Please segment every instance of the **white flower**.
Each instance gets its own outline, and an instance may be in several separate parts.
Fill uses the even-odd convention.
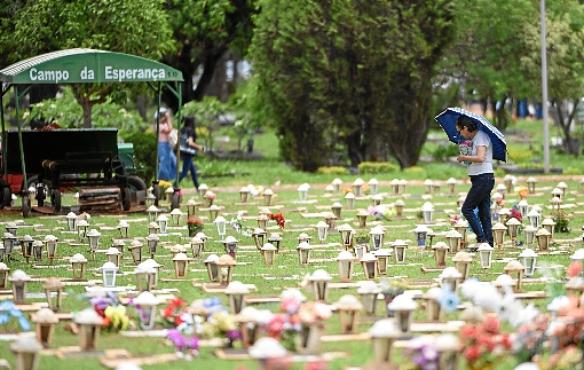
[[[516,300],[512,294],[506,294],[500,302],[497,312],[500,319],[509,322],[512,326],[517,326],[521,320],[519,316],[523,308],[522,304],[517,300]]]
[[[500,305],[502,298],[499,292],[492,285],[487,283],[488,284],[483,284],[477,285],[477,289],[473,297],[474,303],[485,311],[492,312],[496,312]]]
[[[472,301],[474,298],[475,293],[481,288],[480,286],[481,284],[477,279],[473,278],[472,279],[468,279],[465,281],[460,285],[461,293],[464,297]]]

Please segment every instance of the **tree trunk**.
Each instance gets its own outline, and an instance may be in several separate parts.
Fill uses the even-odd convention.
[[[92,112],[92,106],[91,102],[87,101],[86,101],[82,103],[83,113],[83,127],[86,128],[91,128],[92,126],[92,116],[91,118]]]
[[[504,96],[501,103],[500,109],[496,110],[495,114],[496,120],[495,118],[497,128],[501,130],[505,130],[508,125],[509,121],[509,118],[507,112],[506,106],[506,102],[508,98],[507,96]]]
[[[227,48],[223,47],[214,50],[210,50],[205,57],[203,65],[203,72],[195,89],[193,95],[193,100],[202,100],[206,93],[207,88],[211,81],[213,77],[217,64],[220,60]]]
[[[147,112],[148,100],[145,95],[141,94],[140,94],[135,97],[135,102],[137,110],[140,115],[145,122],[150,122],[150,120],[147,116]]]
[[[385,138],[388,142],[391,152],[398,162],[402,169],[416,165],[418,161],[423,143],[426,141],[430,117],[429,112],[431,104],[432,90],[430,75],[426,76],[422,75],[418,80],[413,80],[409,75],[401,76],[398,75],[391,85],[393,88],[388,104],[391,104],[391,112],[390,122],[385,131],[387,136]]]
[[[492,120],[494,125],[497,126],[497,103],[495,99],[491,96],[489,96],[489,99],[491,108]]]
[[[564,113],[563,108],[563,102],[559,102],[553,99],[551,103],[553,108],[555,108],[557,116],[556,122],[560,127],[562,131],[563,135],[564,144],[563,144],[565,151],[569,154],[577,156],[580,154],[580,144],[578,139],[572,137],[571,132],[571,128],[579,103],[579,99],[574,99],[572,111],[568,111],[567,118]]]
[[[361,134],[360,130],[356,130],[345,138],[345,142],[347,146],[347,153],[351,163],[351,167],[356,167],[363,161],[363,157],[361,151],[361,144],[360,140]]]

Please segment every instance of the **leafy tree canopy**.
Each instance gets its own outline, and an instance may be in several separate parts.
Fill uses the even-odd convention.
[[[28,2],[23,7],[15,7],[13,24],[3,24],[4,27],[10,27],[14,30],[12,34],[3,36],[1,41],[3,45],[12,45],[14,49],[13,59],[17,60],[55,50],[82,47],[117,51],[157,59],[173,48],[172,34],[167,15],[163,8],[164,0],[128,0],[124,1],[96,0],[62,1],[56,0],[40,0]],[[115,85],[77,85],[73,87],[75,97],[83,108],[85,127],[91,127],[91,110],[93,105],[106,101],[107,96],[114,91]]]

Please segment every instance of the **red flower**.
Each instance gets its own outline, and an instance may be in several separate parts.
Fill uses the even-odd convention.
[[[275,315],[272,319],[268,324],[267,331],[268,329],[268,335],[275,338],[279,338],[281,334],[284,329],[284,326],[286,322],[286,317],[283,315]]]
[[[469,363],[472,363],[476,361],[480,357],[481,353],[479,346],[471,346],[467,348],[466,348],[464,352],[464,356]]]
[[[506,334],[505,334],[501,336],[501,341],[500,339],[501,344],[504,348],[508,350],[511,349],[512,345],[512,342],[510,336]]]
[[[270,220],[275,220],[280,228],[283,229],[284,229],[286,220],[285,219],[282,213],[278,213],[276,214],[270,214],[269,216]]]
[[[518,209],[514,208],[513,207],[510,211],[511,216],[512,218],[516,218],[518,221],[522,221],[522,215],[519,211]]]
[[[478,340],[478,345],[484,346],[489,352],[493,351],[496,346],[496,344],[493,337],[488,335],[481,335]]]
[[[187,223],[189,225],[203,225],[204,223],[200,218],[193,215],[188,218]]]
[[[493,334],[495,334],[499,333],[500,327],[500,323],[497,317],[493,314],[489,314],[485,316],[484,320],[483,325],[485,332]]]
[[[477,339],[479,332],[478,328],[474,325],[465,325],[461,328],[460,333],[463,338],[463,339],[472,340]]]

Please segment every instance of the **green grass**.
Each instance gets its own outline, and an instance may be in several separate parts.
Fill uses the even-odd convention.
[[[216,165],[235,170],[236,176],[201,179],[217,192],[216,203],[223,206],[228,219],[239,209],[245,209],[250,216],[256,216],[262,204],[261,197],[246,206],[239,205],[238,187],[250,183],[272,188],[277,195],[274,202],[284,208],[272,208],[272,212],[283,212],[289,222],[283,232],[283,252],[278,255],[276,266],[264,266],[260,254],[255,252],[239,252],[237,260],[246,263],[236,267],[233,279],[257,285],[258,295],[275,296],[288,287],[296,287],[304,275],[322,267],[334,276],[336,282],[337,263],[333,261],[318,262],[306,267],[299,267],[295,249],[299,232],[294,229],[315,225],[318,219],[300,217],[299,206],[310,212],[323,211],[312,204],[297,204],[296,184],[307,182],[315,185],[310,192],[310,199],[318,199],[318,205],[327,206],[338,200],[342,202],[342,194],[325,195],[324,186],[337,176],[304,173],[293,170],[278,159],[274,135],[269,132],[256,138],[256,148],[266,154],[266,160],[221,162]],[[465,179],[463,168],[451,164],[433,163],[402,171],[374,176],[381,181],[380,192],[386,193],[386,203],[392,203],[397,197],[392,195],[388,183],[393,177],[414,180],[408,187],[406,200],[407,218],[402,220],[394,218],[383,222],[387,229],[386,241],[401,239],[414,240],[411,231],[420,220],[416,218],[416,212],[424,201],[423,179],[429,178],[446,180],[449,176]],[[63,216],[47,217],[36,216],[25,221],[28,226],[36,225],[48,230],[35,232],[32,227],[22,227],[18,233],[22,237],[26,232],[39,238],[48,233],[56,235],[60,241],[58,253],[61,258],[80,252],[88,256],[86,246],[70,246],[68,241],[76,242],[76,235],[63,231],[66,226]],[[135,356],[174,351],[160,338],[126,338],[114,333],[102,333],[98,349],[125,348]],[[432,252],[415,249],[410,242],[406,266],[391,264],[389,276],[406,275],[409,280],[432,281],[439,273],[421,273],[419,266],[433,266]],[[349,358],[332,362],[329,367],[333,369],[341,369],[347,366],[361,366],[372,360],[372,349],[369,342],[324,344],[324,351],[341,351],[349,353]],[[169,365],[146,366],[145,369],[161,369],[171,365],[174,369],[201,368],[233,369],[242,367],[258,368],[253,362],[230,362],[217,359],[211,349],[203,348],[199,356],[191,362],[180,361]],[[161,288],[177,288],[181,297],[189,302],[195,299],[210,296],[191,284],[191,279],[204,282],[208,279],[202,263],[199,259],[190,265],[189,280],[182,282],[161,282]],[[102,368],[95,357],[59,359],[52,356],[42,356],[40,369],[95,369]],[[90,222],[93,228],[107,227],[102,231],[101,248],[108,247],[118,231],[106,229],[116,225],[120,218],[134,220],[147,218],[146,214],[129,214],[120,216],[104,215],[93,215]],[[12,270],[19,268],[36,277],[47,276],[71,277],[69,267],[34,269],[17,254],[15,261],[9,263]],[[456,210],[456,196],[446,194],[445,184],[439,193],[433,195],[432,201],[436,206],[436,218],[443,219]],[[89,306],[81,287],[69,287],[64,311],[79,310]],[[558,180],[541,178],[537,195],[528,197],[530,205],[548,206],[549,192]],[[483,271],[475,260],[470,274],[484,281],[492,280],[501,273],[504,264],[496,263],[491,270]],[[210,253],[223,254],[214,225],[207,219],[204,232],[212,238],[205,256]],[[62,323],[56,331],[54,347],[76,345],[77,338],[65,330]],[[577,239],[584,221],[583,213],[572,213],[571,233],[557,235],[561,239]],[[160,278],[174,277],[169,251],[161,247],[156,260],[164,266]],[[566,202],[582,205],[582,191],[577,180],[568,181],[570,193]],[[171,235],[161,238],[161,246],[188,243],[187,230],[176,229],[180,236]],[[356,211],[369,206],[369,200],[359,199],[354,210],[343,210],[343,217],[356,228]],[[545,255],[538,260],[540,265],[567,264],[569,258],[565,255]],[[131,222],[130,237],[145,237],[148,233],[145,221]],[[336,258],[338,250],[334,249],[312,253],[311,259]],[[94,270],[103,264],[105,256],[98,253],[96,261],[90,261],[91,278],[100,279]],[[326,333],[339,333],[338,317],[334,315],[326,324]],[[354,289],[332,290],[328,301],[333,302],[343,295],[356,293]],[[14,366],[14,358],[9,352],[7,342],[0,342],[0,357],[7,358]],[[22,218],[17,212],[7,213],[0,213],[0,222]],[[240,245],[253,245],[251,238],[236,234],[231,230],[227,233],[240,239]],[[133,274],[119,277],[118,285],[134,284]],[[516,363],[509,356],[497,369],[511,369]],[[128,254],[123,264],[123,271],[130,272],[134,269]],[[582,241],[560,245],[571,251],[582,246]],[[508,195],[507,206],[512,206],[517,200],[517,193]],[[366,331],[371,324],[371,320],[364,320],[359,327],[360,332]],[[457,194],[468,191],[468,185],[462,184],[456,187]],[[356,176],[344,175],[345,186],[349,186]],[[30,283],[30,291],[41,292],[39,283]],[[527,290],[539,290],[547,288],[540,285],[526,285]],[[433,228],[438,232],[448,230],[448,225]],[[71,204],[73,200],[70,195],[64,198],[65,204]],[[128,314],[135,320],[137,315],[131,307]],[[277,312],[278,305],[262,305]],[[378,318],[382,317],[384,308],[378,305]],[[336,234],[329,236],[328,241],[338,242]],[[255,221],[248,220],[245,225],[255,228]],[[508,250],[505,256],[515,256],[517,251]],[[423,312],[418,312],[415,319],[424,320]],[[67,266],[67,261],[59,260],[55,264]],[[548,301],[537,301],[539,307],[544,307]],[[270,223],[270,231],[278,231],[274,224]],[[223,302],[227,305],[226,296],[219,294]],[[517,127],[523,130],[527,124],[520,123]],[[521,177],[519,185],[525,185],[525,179]],[[363,276],[355,276],[354,280],[363,280]],[[356,266],[355,273],[361,273],[361,268]],[[312,230],[313,244],[317,234]],[[276,277],[267,281],[265,275]],[[363,176],[365,182],[373,176]],[[575,160],[570,165],[580,166]],[[457,318],[453,313],[447,318]],[[186,200],[182,207],[186,212]],[[209,160],[201,159],[201,164]]]

